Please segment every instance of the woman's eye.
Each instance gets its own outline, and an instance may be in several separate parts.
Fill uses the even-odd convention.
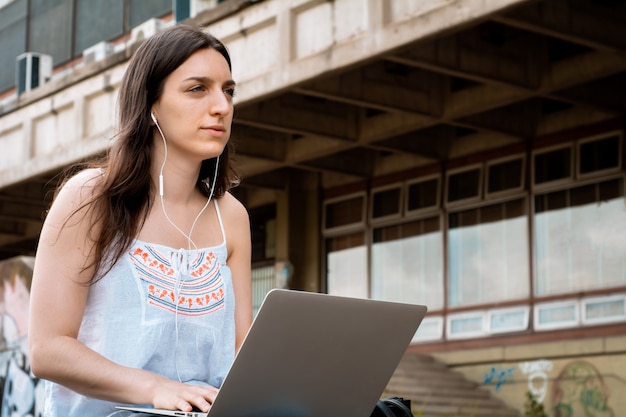
[[[194,92],[199,92],[204,90],[203,86],[199,85],[192,87],[189,90],[189,91]]]
[[[226,88],[225,90],[224,88],[224,93],[230,96],[230,97],[234,97],[235,93],[235,88]]]

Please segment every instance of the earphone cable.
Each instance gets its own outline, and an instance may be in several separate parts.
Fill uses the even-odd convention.
[[[188,240],[188,249],[191,249],[192,244],[194,249],[197,249],[197,246],[191,237],[196,224],[202,214],[208,206],[213,196],[219,164],[219,154],[217,157],[215,168],[214,179],[211,185],[209,197],[208,197],[207,201],[195,218],[192,224],[189,234],[187,234],[171,220],[165,208],[164,197],[164,185],[163,172],[168,156],[168,151],[165,137],[158,123],[153,119],[163,141],[164,147],[164,156],[159,175],[159,192],[162,210],[163,213],[167,221],[180,233]]]
[[[191,237],[196,224],[202,214],[208,206],[212,198],[217,180],[217,176],[219,165],[219,155],[217,156],[215,164],[214,178],[210,188],[209,196],[205,204],[195,218],[191,226],[189,234],[184,233],[170,218],[165,208],[164,197],[163,171],[168,157],[168,151],[165,137],[154,115],[151,115],[160,134],[164,145],[164,156],[159,175],[159,193],[162,211],[167,221],[180,233],[188,240],[188,250],[191,250],[191,244],[197,251],[197,246]],[[178,381],[182,383],[178,367],[177,355],[179,343],[179,332],[178,317],[180,292],[182,285],[180,275],[180,271],[174,288],[175,320],[175,337],[174,360],[174,367]],[[204,182],[207,187],[209,186]]]

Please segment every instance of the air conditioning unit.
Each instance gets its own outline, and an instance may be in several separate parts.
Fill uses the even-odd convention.
[[[36,88],[45,83],[49,80],[52,74],[52,56],[34,52],[27,52],[20,55],[16,58],[16,83],[18,95]]]
[[[215,8],[222,1],[216,0],[190,0],[190,16],[196,16],[201,12],[205,10]]]
[[[103,41],[83,50],[83,62],[86,64],[99,61],[105,58],[110,55],[113,51],[113,46],[110,42]]]
[[[165,28],[165,24],[163,20],[156,18],[152,18],[148,20],[131,29],[130,44],[146,39],[150,37]]]

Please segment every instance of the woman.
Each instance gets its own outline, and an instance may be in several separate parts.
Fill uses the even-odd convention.
[[[105,159],[77,173],[62,185],[44,223],[35,262],[30,303],[30,358],[33,374],[46,380],[45,416],[107,416],[115,413],[116,404],[144,404],[167,409],[208,411],[226,373],[252,321],[249,220],[245,209],[227,190],[238,181],[230,164],[230,139],[235,82],[231,78],[230,58],[224,46],[215,38],[196,28],[177,26],[147,39],[136,51],[121,83],[119,99],[120,132]]]

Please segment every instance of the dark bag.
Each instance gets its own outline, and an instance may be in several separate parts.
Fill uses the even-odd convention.
[[[375,408],[370,417],[413,417],[410,400],[399,397],[388,397],[390,398],[379,399]]]

